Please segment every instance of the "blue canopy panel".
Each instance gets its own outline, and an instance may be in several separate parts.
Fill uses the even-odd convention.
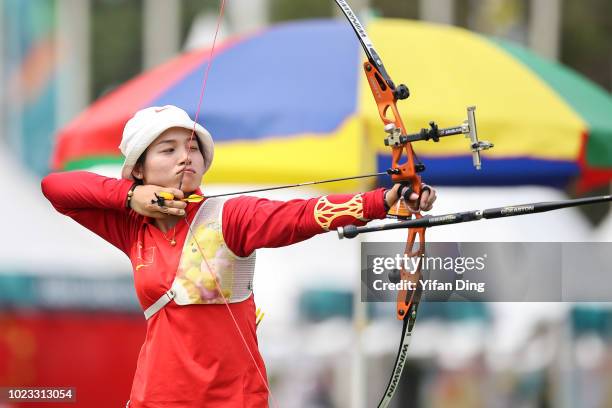
[[[572,178],[578,177],[580,170],[578,164],[574,162],[524,158],[511,158],[499,159],[483,158],[481,171],[473,168],[471,155],[452,157],[419,157],[427,168],[421,175],[424,181],[433,186],[439,185],[454,186],[472,186],[476,185],[489,186],[538,185],[544,185],[559,188],[564,188]],[[391,166],[391,155],[377,154],[377,165],[378,171],[385,171]],[[378,184],[384,186],[392,185],[389,177],[379,177]]]
[[[257,33],[240,40],[216,54],[210,72],[198,121],[210,131],[218,142],[240,139],[245,140],[310,133],[325,135],[335,130],[351,115],[356,112],[361,49],[349,25],[343,22],[321,20],[281,25]],[[205,61],[188,75],[178,79],[176,84],[150,103],[154,105],[177,104],[177,101],[189,101],[181,107],[195,117],[203,77],[206,67]],[[240,91],[227,92],[228,88],[237,89],[232,83],[240,83]],[[271,69],[276,75],[268,75]]]

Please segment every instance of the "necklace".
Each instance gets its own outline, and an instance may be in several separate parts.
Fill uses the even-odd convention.
[[[166,234],[164,233],[162,233],[165,240],[166,239],[170,244],[170,245],[174,247],[176,244],[175,238],[176,232],[176,227],[175,225],[172,229],[172,238],[168,238]]]

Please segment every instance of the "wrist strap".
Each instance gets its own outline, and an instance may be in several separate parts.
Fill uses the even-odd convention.
[[[135,188],[139,185],[139,184],[135,182],[131,187],[127,194],[126,203],[125,205],[127,209],[131,209],[130,203],[134,193]]]

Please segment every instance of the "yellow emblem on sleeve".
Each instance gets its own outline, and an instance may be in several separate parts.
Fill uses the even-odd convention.
[[[361,221],[367,221],[367,219],[363,217],[363,198],[361,194],[359,194],[352,197],[348,201],[340,203],[333,203],[328,200],[327,196],[320,197],[315,206],[314,213],[314,217],[319,226],[326,231],[329,231],[332,222],[339,217],[344,216],[349,216]]]

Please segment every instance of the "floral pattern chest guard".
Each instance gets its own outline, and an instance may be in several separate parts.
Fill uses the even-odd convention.
[[[193,220],[184,244],[176,276],[170,289],[144,312],[147,320],[172,300],[178,305],[211,304],[237,303],[245,300],[251,295],[256,253],[244,258],[236,255],[228,248],[223,237],[221,220],[224,200],[212,198],[206,200],[199,209]]]

